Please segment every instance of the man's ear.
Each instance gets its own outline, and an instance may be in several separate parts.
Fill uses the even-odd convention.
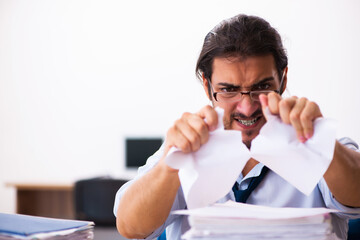
[[[284,70],[283,74],[284,74],[282,83],[280,87],[280,95],[285,91],[287,84],[287,77],[288,67],[284,68]]]
[[[203,72],[202,77],[202,81],[204,90],[209,100],[212,100],[210,86],[210,81],[208,81],[205,77]]]

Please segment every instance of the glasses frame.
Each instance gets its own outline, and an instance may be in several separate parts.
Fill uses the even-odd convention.
[[[263,93],[266,93],[275,92],[281,95],[282,94],[281,90],[282,92],[284,82],[283,82],[285,75],[285,70],[283,70],[283,72],[280,83],[280,86],[278,90],[266,90],[248,91],[236,91],[236,97],[239,93],[240,94],[240,98],[232,101],[218,101],[217,96],[217,94],[222,93],[224,92],[216,92],[214,91],[210,81],[208,81],[208,84],[211,90],[212,94],[212,95],[217,102],[234,102],[239,101],[242,99],[243,95],[249,95],[251,101],[255,101],[253,97],[252,93],[260,93],[259,95]]]

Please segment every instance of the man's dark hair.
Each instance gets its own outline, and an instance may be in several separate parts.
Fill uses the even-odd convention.
[[[248,16],[240,13],[239,15],[223,21],[206,35],[203,46],[196,65],[196,73],[198,78],[202,80],[202,73],[208,81],[211,81],[213,59],[216,57],[238,57],[242,59],[253,56],[262,56],[270,54],[274,57],[275,63],[279,78],[280,79],[283,71],[288,63],[286,52],[282,44],[281,38],[279,34],[268,22],[261,18],[254,16]]]

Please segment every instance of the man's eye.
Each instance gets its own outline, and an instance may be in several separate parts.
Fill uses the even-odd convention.
[[[235,87],[224,87],[226,88],[221,88],[220,91],[223,92],[235,92],[239,89]]]
[[[254,89],[255,90],[268,90],[272,88],[272,85],[269,83],[265,83],[257,85],[256,85]]]

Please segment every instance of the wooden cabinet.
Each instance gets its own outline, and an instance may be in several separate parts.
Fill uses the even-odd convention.
[[[35,184],[27,183],[8,183],[7,186],[14,187],[16,190],[17,197],[16,195],[16,209],[17,213],[22,214],[38,216],[50,217],[68,219],[75,219],[74,198],[74,188],[73,184],[43,184],[33,183]]]

